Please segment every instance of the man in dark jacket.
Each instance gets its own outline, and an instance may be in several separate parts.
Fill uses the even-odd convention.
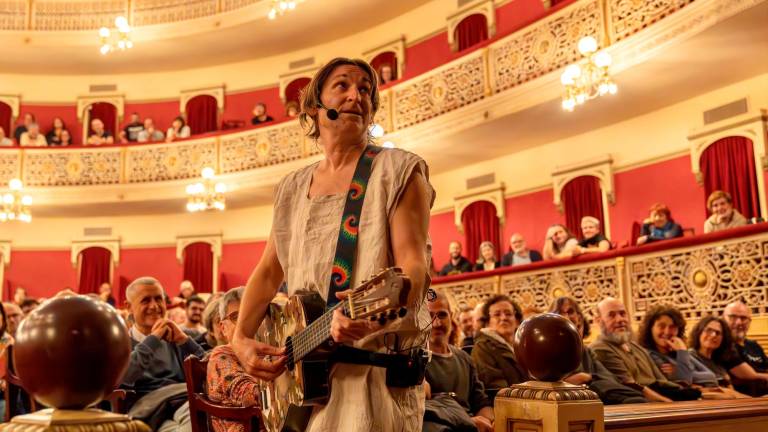
[[[504,255],[502,259],[502,266],[512,266],[528,264],[534,262],[541,261],[543,256],[537,251],[528,249],[525,240],[521,234],[515,233],[510,238],[510,247],[511,251]]]
[[[472,263],[466,258],[461,255],[462,251],[462,245],[458,241],[454,241],[449,244],[450,261],[444,265],[438,275],[442,276],[472,272]]]

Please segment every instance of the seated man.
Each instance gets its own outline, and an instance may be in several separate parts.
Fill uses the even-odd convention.
[[[126,303],[136,323],[129,330],[132,348],[129,365],[123,377],[121,387],[135,391],[139,399],[158,390],[173,384],[185,383],[185,377],[182,364],[184,359],[191,354],[202,358],[204,351],[196,342],[171,321],[165,318],[166,308],[166,295],[159,281],[151,277],[142,277],[133,281],[126,289]],[[160,406],[160,402],[166,402],[162,405],[167,408],[161,412],[154,412],[151,419],[141,418],[145,422],[149,421],[156,427],[162,424],[161,430],[177,430],[177,426],[168,428],[163,422],[183,425],[189,423],[188,406],[182,405],[186,399],[186,389],[180,386],[181,394],[174,393],[152,405]],[[140,399],[134,406],[142,404]],[[182,413],[186,408],[186,416]]]
[[[425,385],[428,399],[439,393],[453,393],[456,400],[463,407],[477,428],[481,432],[492,432],[494,415],[492,403],[486,395],[483,383],[479,379],[476,370],[469,355],[460,349],[449,344],[449,336],[452,330],[452,323],[450,315],[450,308],[446,297],[442,293],[438,293],[436,299],[428,303],[429,312],[433,320],[430,335],[430,348],[432,352],[432,359],[427,366],[425,376]],[[425,422],[424,431],[430,431],[429,422]]]
[[[258,380],[245,372],[229,343],[233,336],[238,318],[240,305],[244,288],[240,287],[228,291],[219,301],[218,313],[220,320],[219,327],[226,344],[217,346],[212,350],[208,361],[206,393],[209,399],[217,404],[234,407],[248,407],[260,404],[259,396],[260,389]],[[228,421],[213,417],[212,422],[214,432],[240,432],[245,430],[244,426],[236,422]]]
[[[42,147],[47,146],[47,142],[45,136],[40,133],[39,127],[37,123],[30,123],[27,127],[27,131],[21,134],[19,145],[23,147]]]
[[[202,315],[205,308],[205,302],[201,297],[194,295],[186,300],[186,322],[180,327],[189,333],[193,334],[195,338],[206,332],[206,328],[202,323]]]
[[[754,369],[755,373],[764,374],[768,373],[768,357],[757,341],[746,338],[751,324],[751,310],[742,301],[737,301],[727,305],[723,312],[723,316],[728,324],[733,338],[735,347],[741,359]],[[741,391],[756,395],[762,393],[746,380],[735,377],[734,386]],[[763,390],[768,387],[762,383]]]
[[[30,313],[36,309],[40,304],[40,302],[36,299],[31,298],[27,298],[21,303],[20,307],[23,313],[23,316],[26,317]]]
[[[96,118],[91,121],[91,129],[92,131],[86,142],[87,145],[109,145],[114,144],[114,138],[111,131],[106,130],[104,124],[101,119]]]
[[[267,108],[266,104],[262,102],[258,102],[255,106],[253,110],[253,116],[251,122],[252,125],[257,125],[273,121],[274,119],[266,113]]]
[[[160,142],[164,140],[165,136],[163,132],[155,128],[154,122],[152,118],[146,118],[144,121],[144,129],[138,132],[137,139],[138,142]]]
[[[502,266],[513,266],[527,264],[534,262],[541,261],[543,256],[537,251],[528,249],[525,240],[521,234],[515,233],[510,238],[510,245],[511,251],[506,254],[502,257]]]
[[[448,263],[444,265],[439,274],[439,276],[443,276],[464,273],[472,271],[472,265],[469,260],[461,255],[462,249],[462,245],[458,241],[454,241],[449,244],[449,249],[450,259]]]
[[[463,306],[460,310],[458,317],[458,321],[462,336],[459,346],[463,348],[466,347],[471,347],[474,343],[474,324],[473,309],[468,306]]]
[[[599,361],[625,385],[641,390],[644,396],[651,401],[671,402],[673,400],[695,400],[701,397],[701,391],[690,388],[685,388],[667,379],[644,348],[632,340],[632,331],[624,304],[615,298],[608,297],[600,302],[597,307],[595,318],[601,329],[601,334],[590,346]]]
[[[8,335],[9,333],[11,337],[16,337],[16,331],[21,321],[24,317],[24,313],[20,307],[14,303],[8,302],[3,302],[4,309]]]

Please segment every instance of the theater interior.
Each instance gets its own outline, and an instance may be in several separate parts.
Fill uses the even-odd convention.
[[[659,304],[674,307],[683,321],[685,350],[700,344],[688,335],[710,316],[718,317],[733,351],[746,339],[768,350],[768,64],[768,0],[0,0],[0,284],[3,304],[0,367],[5,405],[1,430],[160,430],[122,403],[131,397],[120,381],[131,351],[122,349],[132,332],[114,325],[134,323],[128,287],[142,277],[152,276],[165,293],[168,318],[178,311],[178,326],[208,325],[193,319],[186,283],[205,306],[246,283],[265,251],[272,227],[276,185],[288,174],[323,159],[323,150],[298,121],[303,91],[323,65],[337,56],[368,61],[377,76],[379,105],[369,131],[376,146],[413,152],[425,160],[436,196],[429,217],[431,288],[446,300],[455,331],[461,314],[501,295],[521,309],[530,330],[550,342],[523,353],[518,342],[506,344],[514,356],[557,370],[569,353],[600,341],[606,322],[600,311],[605,299],[618,299],[641,350],[644,323]],[[484,382],[494,416],[479,431],[768,431],[768,390],[737,399],[703,397],[687,401],[608,404],[583,385],[562,384],[574,367],[550,379],[495,388]],[[175,430],[242,431],[261,428],[260,411],[216,405],[204,393],[205,370],[185,363],[187,420]],[[565,328],[543,320],[555,300],[566,295],[581,306],[581,339],[552,348]],[[114,330],[98,349],[67,345],[100,321]],[[588,250],[584,219],[593,220],[607,250]],[[726,327],[734,303],[743,307],[744,335]],[[728,225],[713,208],[720,201],[743,222]],[[80,382],[98,382],[97,397],[85,404]],[[454,243],[475,271],[455,271]],[[544,254],[519,261],[513,239],[523,240],[524,251]],[[756,377],[768,389],[768,371],[754,366]],[[560,246],[552,233],[557,226],[570,239]],[[238,424],[228,429],[210,418],[218,415]],[[733,387],[733,368],[716,384]],[[54,406],[30,421],[27,415]],[[85,410],[99,401],[100,412]]]

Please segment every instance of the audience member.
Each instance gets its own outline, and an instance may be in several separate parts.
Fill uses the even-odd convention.
[[[508,387],[512,384],[520,383],[529,380],[529,374],[517,361],[512,345],[514,334],[522,320],[522,311],[519,305],[506,296],[502,295],[496,295],[488,300],[483,307],[483,314],[488,324],[488,328],[483,328],[475,338],[475,344],[472,350],[472,357],[478,369],[478,375],[488,389],[498,389]]]
[[[602,364],[617,377],[619,381],[625,385],[641,390],[646,399],[651,401],[670,402],[674,400],[696,400],[702,395],[698,389],[684,388],[677,384],[668,380],[656,365],[646,350],[641,346],[632,340],[632,331],[624,304],[615,298],[608,297],[600,302],[597,307],[595,318],[601,329],[601,334],[590,346]]]
[[[429,338],[429,346],[433,356],[427,366],[425,374],[425,386],[429,389],[427,398],[429,399],[439,393],[452,393],[454,398],[467,412],[479,432],[493,432],[493,422],[494,416],[492,403],[486,395],[483,383],[479,380],[476,369],[470,356],[465,352],[449,343],[449,335],[453,333],[450,309],[448,301],[444,294],[438,292],[436,300],[428,302],[429,313],[432,319],[432,326]]]
[[[159,395],[158,389],[168,390],[168,395],[163,400],[172,407],[172,417],[168,411],[161,414],[159,419],[153,417],[151,427],[155,429],[165,421],[172,424],[189,422],[188,405],[184,404],[186,400],[186,389],[182,386],[170,386],[186,382],[182,362],[188,355],[203,356],[204,352],[198,344],[175,324],[164,317],[166,310],[166,296],[161,284],[153,277],[140,277],[132,282],[126,289],[126,303],[136,321],[130,332],[132,350],[129,365],[122,378],[122,387],[135,391],[139,399],[153,391],[155,396]],[[140,399],[137,404],[142,404]]]
[[[111,131],[105,129],[105,126],[102,120],[97,118],[91,119],[91,133],[86,142],[87,145],[109,145],[114,144],[114,138]]]
[[[392,66],[388,64],[383,64],[379,70],[380,85],[385,85],[395,80],[393,75],[393,71]]]
[[[457,241],[454,241],[449,244],[449,250],[450,258],[449,262],[445,264],[439,273],[440,276],[452,275],[470,272],[472,271],[472,265],[466,257],[462,256],[462,247],[461,243]]]
[[[461,332],[463,336],[459,347],[471,347],[474,343],[474,326],[473,309],[467,305],[461,307],[458,316],[458,320]]]
[[[22,133],[20,140],[20,146],[25,147],[42,147],[47,146],[47,142],[45,136],[40,133],[39,126],[37,123],[31,123],[26,127],[27,131]]]
[[[17,304],[8,302],[3,302],[3,305],[5,314],[5,318],[7,325],[7,332],[11,337],[15,337],[17,329],[21,321],[24,317],[23,311]]]
[[[727,305],[724,310],[723,315],[731,331],[735,347],[740,357],[752,367],[757,373],[764,373],[768,372],[768,358],[760,345],[757,341],[746,338],[751,324],[751,311],[742,301],[737,301]]]
[[[126,140],[130,142],[134,142],[138,141],[139,135],[144,129],[144,124],[145,123],[141,122],[139,114],[135,112],[131,114],[130,122],[125,126],[123,130],[123,134]]]
[[[578,245],[578,241],[563,224],[554,224],[548,229],[544,243],[543,254],[544,260],[565,259],[578,255],[579,251]]]
[[[218,306],[220,303],[220,299],[211,297],[203,313],[203,324],[207,330],[197,340],[199,345],[206,351],[209,351],[216,346],[225,344],[227,342],[224,339],[219,325],[220,321]]]
[[[636,240],[638,245],[682,236],[682,228],[671,218],[671,212],[668,207],[663,204],[657,203],[650,208],[650,215],[649,220],[644,223],[641,229],[640,237]]]
[[[171,142],[177,139],[181,139],[190,137],[191,133],[191,129],[186,123],[182,116],[178,116],[173,120],[171,128],[170,126],[166,133],[166,142]]]
[[[13,301],[15,304],[20,306],[22,303],[27,297],[26,289],[20,286],[19,286],[15,289],[14,294]]]
[[[162,142],[164,139],[164,135],[162,131],[156,129],[152,118],[145,118],[144,123],[144,129],[139,132],[137,138],[137,142]]]
[[[587,385],[589,389],[596,392],[604,404],[642,403],[647,402],[641,391],[621,384],[616,378],[597,358],[590,348],[585,343],[582,347],[582,359],[579,368],[563,380],[573,385]],[[558,314],[570,320],[576,327],[582,339],[588,338],[590,334],[590,327],[577,301],[570,297],[563,296],[555,299],[550,308],[550,312]]]
[[[61,134],[66,128],[65,124],[60,117],[54,117],[52,127],[46,134],[46,138],[48,145],[53,146],[62,146]]]
[[[204,300],[195,294],[186,300],[186,321],[181,327],[196,336],[206,332],[206,328],[202,323],[202,315],[206,305]]]
[[[474,271],[484,271],[493,270],[500,267],[500,263],[497,258],[494,244],[489,241],[484,241],[480,244],[479,251],[479,257],[474,267]]]
[[[222,336],[226,343],[215,347],[211,352],[208,360],[207,373],[207,383],[205,390],[209,399],[214,403],[234,407],[242,407],[259,406],[261,390],[257,377],[247,374],[229,344],[234,334],[235,328],[239,315],[239,310],[244,288],[240,287],[228,291],[219,301],[218,312]],[[214,432],[241,432],[245,430],[243,425],[221,419],[213,416],[211,420]]]
[[[590,216],[584,216],[581,221],[581,226],[583,238],[579,243],[579,251],[581,254],[592,253],[598,253],[607,251],[611,249],[611,242],[601,233],[600,222],[597,218]]]
[[[300,110],[298,102],[294,101],[289,101],[286,105],[286,117],[290,118],[294,118],[298,117]]]
[[[258,102],[255,106],[253,110],[253,116],[251,120],[252,125],[257,125],[273,121],[274,119],[266,113],[267,108],[266,104],[262,102]]]
[[[23,118],[23,122],[20,126],[19,124],[14,131],[14,138],[16,142],[20,143],[22,134],[28,131],[29,125],[36,122],[34,114],[29,113],[25,113]]]
[[[704,223],[704,233],[708,233],[746,225],[748,220],[737,210],[733,206],[731,195],[727,192],[718,190],[711,193],[707,200],[707,207],[712,214]]]
[[[472,312],[473,320],[473,333],[475,337],[477,336],[482,329],[486,327],[488,323],[486,318],[483,313],[484,307],[484,303],[477,303]]]
[[[115,307],[116,303],[115,299],[112,294],[112,287],[109,282],[105,282],[100,285],[99,290],[99,296],[100,300],[111,305],[111,306]]]
[[[167,318],[179,326],[183,326],[186,323],[187,319],[186,311],[183,303],[173,306],[168,310],[167,314]]]
[[[0,147],[9,147],[14,145],[13,140],[7,137],[4,128],[0,127]]]
[[[515,233],[510,238],[510,251],[502,257],[501,266],[505,267],[508,266],[513,266],[527,264],[534,262],[541,261],[543,256],[537,251],[528,249],[524,238],[520,233]]]
[[[713,316],[706,316],[699,321],[692,331],[689,337],[689,343],[693,356],[715,373],[718,383],[722,386],[727,386],[733,383],[735,388],[740,392],[754,396],[760,396],[768,394],[768,374],[756,372],[751,366],[740,357],[734,346],[730,328],[724,319]]]
[[[4,419],[6,406],[5,396],[6,384],[4,377],[6,369],[6,365],[8,364],[7,352],[7,348],[14,343],[14,340],[7,330],[7,322],[5,310],[2,303],[0,303],[0,371],[2,378],[0,378],[0,419]]]
[[[20,308],[22,311],[24,317],[26,317],[40,305],[40,302],[36,299],[31,298],[27,298],[21,303]]]
[[[61,147],[72,145],[72,138],[70,133],[67,129],[63,129],[60,135],[60,142],[59,146],[63,146]]]

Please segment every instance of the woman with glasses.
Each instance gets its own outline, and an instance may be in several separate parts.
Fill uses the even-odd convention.
[[[518,362],[512,346],[514,335],[523,318],[522,310],[519,305],[505,295],[496,295],[487,301],[483,307],[483,315],[488,323],[488,327],[482,329],[475,339],[475,344],[472,351],[472,357],[478,369],[478,374],[487,389],[498,389],[508,387],[512,384],[524,382],[529,379],[528,373]]]
[[[768,373],[758,373],[739,356],[735,349],[730,329],[727,324],[722,318],[708,316],[701,319],[694,328],[689,337],[689,343],[693,356],[715,373],[720,386],[731,387],[733,378],[745,381],[760,381],[760,385],[765,389],[765,381],[768,381]]]

